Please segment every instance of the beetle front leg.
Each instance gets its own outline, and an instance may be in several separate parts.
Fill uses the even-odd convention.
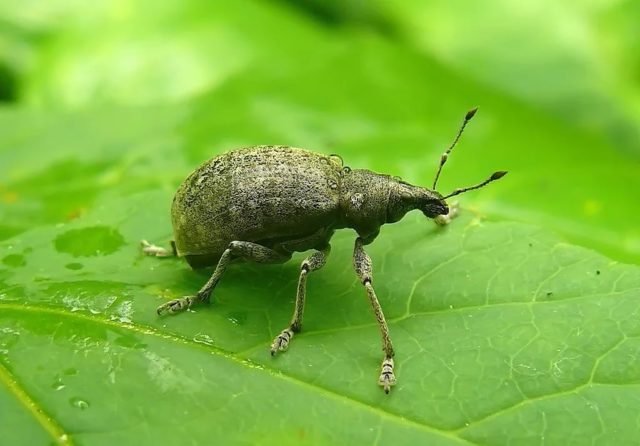
[[[306,280],[309,272],[318,270],[323,267],[330,252],[330,244],[327,247],[321,250],[315,252],[308,257],[302,262],[301,267],[298,284],[294,312],[290,326],[283,330],[273,341],[271,345],[271,355],[274,356],[277,352],[286,350],[294,334],[301,330],[306,292]]]
[[[382,340],[382,348],[385,354],[382,364],[379,380],[379,385],[383,387],[385,393],[389,393],[391,386],[396,385],[396,378],[394,374],[394,351],[390,337],[388,327],[381,307],[378,300],[372,284],[372,265],[370,257],[364,250],[364,241],[361,237],[357,237],[355,244],[353,259],[354,267],[358,276],[366,291],[372,306],[380,329]]]
[[[291,256],[281,254],[271,249],[252,242],[238,241],[233,241],[229,245],[220,258],[214,271],[210,278],[195,296],[187,296],[169,301],[161,305],[156,309],[159,315],[176,313],[187,309],[197,303],[208,303],[210,298],[211,293],[218,283],[225,271],[230,261],[234,258],[240,258],[249,261],[260,263],[282,263],[288,260]]]
[[[453,203],[449,208],[449,212],[445,215],[439,215],[434,218],[435,223],[440,226],[444,226],[448,224],[457,216],[459,211],[459,207],[458,203]]]

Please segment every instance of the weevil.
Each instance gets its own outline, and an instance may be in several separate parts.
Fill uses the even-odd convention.
[[[407,212],[417,209],[440,225],[448,224],[456,212],[456,207],[449,207],[445,200],[464,192],[480,188],[504,176],[506,171],[495,172],[486,180],[476,185],[457,189],[445,196],[436,191],[437,182],[443,167],[467,125],[478,109],[472,109],[466,115],[453,142],[443,154],[431,189],[410,184],[398,178],[364,169],[352,169],[343,165],[342,158],[336,155],[325,155],[287,146],[257,146],[235,150],[215,157],[199,166],[181,185],[174,196],[171,213],[174,238],[171,251],[142,241],[143,253],[160,257],[175,255],[184,257],[192,268],[215,267],[212,276],[195,295],[171,300],[158,307],[158,315],[178,312],[200,303],[207,303],[229,264],[234,259],[262,263],[280,263],[288,261],[294,252],[313,250],[301,263],[292,321],[274,339],[270,347],[271,355],[287,349],[295,333],[301,332],[308,274],[323,268],[330,252],[330,241],[335,230],[352,227],[357,234],[353,254],[353,264],[356,274],[370,301],[381,333],[384,356],[378,382],[387,394],[396,382],[394,371],[394,350],[385,318],[373,286],[372,261],[363,248],[375,240],[382,225],[399,221]]]

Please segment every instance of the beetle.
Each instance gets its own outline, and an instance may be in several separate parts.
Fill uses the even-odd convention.
[[[399,221],[407,212],[417,209],[440,225],[448,224],[458,208],[448,206],[445,200],[467,191],[478,189],[508,173],[500,170],[478,185],[456,189],[445,197],[435,190],[443,167],[467,125],[478,109],[472,109],[466,115],[453,142],[443,154],[431,189],[410,184],[398,178],[364,169],[349,169],[338,155],[325,155],[287,146],[257,146],[235,150],[215,157],[199,166],[181,185],[174,196],[171,213],[174,238],[171,251],[142,240],[142,251],[149,255],[163,257],[174,255],[184,257],[192,268],[215,266],[212,276],[195,295],[171,300],[158,307],[158,315],[178,312],[200,303],[208,303],[212,292],[219,282],[231,260],[236,259],[261,263],[280,263],[288,261],[294,252],[314,251],[301,262],[293,316],[290,324],[277,335],[271,344],[271,354],[286,350],[295,333],[301,332],[308,274],[324,266],[330,251],[330,240],[336,229],[351,228],[357,232],[353,255],[355,272],[371,303],[381,333],[384,356],[378,382],[387,394],[396,382],[394,371],[394,351],[387,324],[372,283],[372,261],[363,248],[375,240],[382,225]]]

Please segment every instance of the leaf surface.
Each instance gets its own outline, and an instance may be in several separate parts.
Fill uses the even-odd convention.
[[[139,255],[136,240],[171,196],[164,193],[147,193],[105,203],[99,210],[72,224],[35,230],[3,247],[22,259],[19,265],[3,267],[0,300],[0,357],[4,386],[0,393],[27,425],[39,422],[41,430],[66,436],[79,443],[108,444],[133,438],[177,444],[184,438],[203,441],[213,436],[232,442],[252,443],[267,436],[269,442],[313,444],[351,440],[359,444],[377,441],[500,444],[510,439],[563,438],[570,420],[577,445],[595,436],[607,444],[632,438],[638,427],[632,409],[640,397],[637,351],[640,275],[637,267],[618,264],[587,250],[564,244],[541,230],[517,223],[482,221],[468,212],[442,231],[413,214],[399,224],[386,228],[369,250],[374,261],[375,281],[397,350],[398,385],[388,397],[375,385],[381,356],[379,334],[363,291],[349,267],[353,234],[343,230],[336,238],[329,266],[310,277],[304,329],[286,353],[271,359],[267,348],[272,338],[288,323],[292,310],[298,262],[277,266],[233,265],[214,293],[214,304],[175,317],[157,318],[153,309],[164,300],[195,291],[207,277],[192,271],[180,260],[146,258]],[[75,238],[76,245],[96,243],[92,233],[104,234],[104,227],[126,242],[111,252],[108,241],[91,253],[61,251],[55,240]],[[13,430],[18,439],[24,439],[22,431]]]

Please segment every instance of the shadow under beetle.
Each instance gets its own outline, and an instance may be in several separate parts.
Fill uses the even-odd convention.
[[[157,314],[175,313],[186,309],[197,303],[207,302],[232,258],[261,263],[282,263],[290,259],[294,251],[315,250],[301,264],[294,311],[290,325],[279,333],[271,344],[271,354],[286,350],[294,334],[301,330],[306,289],[307,274],[323,267],[330,251],[330,240],[336,229],[351,228],[357,232],[353,256],[355,271],[369,298],[381,332],[384,355],[379,382],[387,394],[396,382],[393,359],[394,351],[385,318],[372,284],[372,261],[363,248],[376,238],[382,225],[399,221],[407,212],[417,209],[440,225],[448,224],[457,211],[455,207],[449,208],[446,199],[470,190],[477,189],[505,175],[504,171],[496,172],[483,182],[474,186],[457,189],[445,197],[435,190],[441,170],[468,122],[475,115],[476,108],[467,113],[454,141],[441,157],[432,190],[407,183],[396,177],[343,166],[341,157],[334,155],[327,156],[296,148],[281,146],[258,146],[236,150],[217,156],[198,167],[181,185],[173,200],[171,215],[175,240],[171,251],[142,241],[144,254],[162,257],[175,255],[184,257],[192,268],[215,266],[213,274],[196,295],[172,300],[158,307]]]

